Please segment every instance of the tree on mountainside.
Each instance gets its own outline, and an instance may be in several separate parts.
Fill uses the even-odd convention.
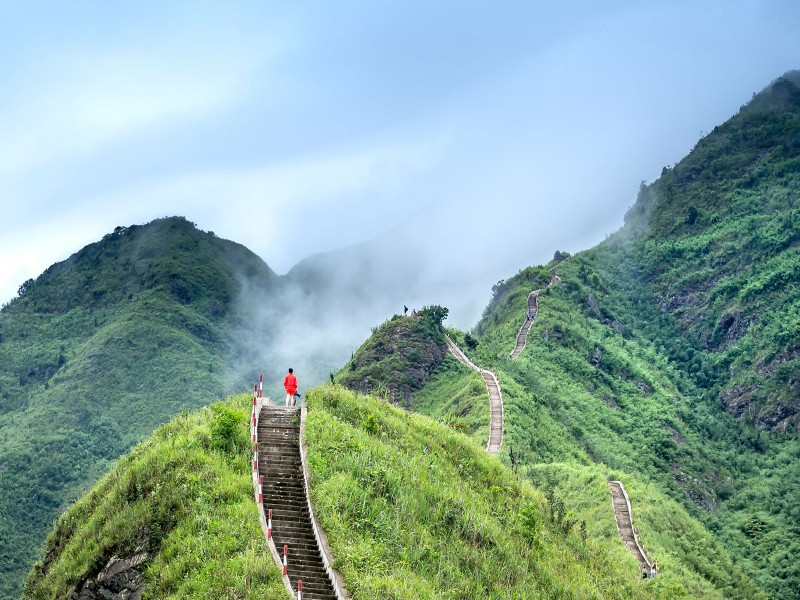
[[[443,322],[447,317],[449,312],[448,308],[437,305],[431,305],[423,308],[420,313],[423,318],[428,320],[433,324],[437,326],[441,326]]]
[[[22,297],[26,293],[33,287],[34,283],[34,279],[28,279],[19,286],[18,291],[18,296]]]

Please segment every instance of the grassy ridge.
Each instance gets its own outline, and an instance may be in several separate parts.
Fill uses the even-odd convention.
[[[258,511],[253,499],[249,459],[250,442],[247,424],[250,396],[240,396],[191,414],[180,416],[158,429],[151,438],[124,457],[87,494],[60,516],[47,541],[43,560],[35,565],[25,589],[25,598],[65,598],[68,590],[100,572],[112,556],[125,557],[148,553],[143,568],[145,579],[142,598],[287,598],[280,574],[266,550],[258,520]]]
[[[621,475],[601,468],[558,464],[529,466],[520,472],[545,490],[545,494],[525,483],[479,445],[447,425],[398,409],[379,399],[355,394],[339,386],[325,386],[309,392],[306,436],[314,505],[347,588],[357,598],[504,598],[559,597],[592,598],[758,597],[758,593],[715,545],[710,535],[656,488],[641,484],[635,477],[622,475],[635,502],[638,527],[663,565],[662,577],[645,585],[638,581],[637,564],[617,538],[605,479]],[[143,598],[282,598],[287,594],[264,545],[251,489],[247,421],[250,396],[242,396],[172,420],[126,456],[85,496],[60,517],[48,540],[43,560],[33,569],[24,596],[31,598],[59,598],[102,570],[112,556],[129,557],[145,552]]]
[[[480,375],[459,362],[449,354],[432,375],[430,380],[425,387],[414,393],[412,400],[407,406],[414,411],[446,423],[453,428],[468,434],[480,445],[486,443],[489,433],[489,408],[485,383]]]
[[[736,585],[711,577],[712,586],[726,591],[726,595],[756,596],[759,592],[738,571],[741,566],[766,589],[773,589],[765,579],[770,558],[748,553],[736,541],[743,533],[724,516],[728,506],[748,510],[740,497],[753,482],[752,464],[769,464],[750,445],[755,438],[748,426],[704,402],[695,384],[670,362],[649,339],[628,325],[621,334],[608,319],[600,321],[586,300],[591,292],[597,295],[602,309],[606,296],[589,284],[581,254],[558,268],[563,280],[540,297],[540,310],[523,353],[513,361],[506,357],[520,315],[525,311],[523,298],[527,283],[517,286],[512,277],[509,289],[519,291],[497,302],[491,317],[498,325],[485,328],[474,358],[496,370],[504,390],[507,426],[502,457],[510,462],[509,450],[513,448],[519,472],[528,474],[547,469],[543,463],[567,463],[570,469],[598,469],[607,476],[623,471],[637,510],[639,502],[668,505],[673,501],[684,506],[675,518],[703,541],[700,552],[689,543],[661,549],[657,553],[671,556],[705,580],[711,576],[703,564],[715,565],[720,559],[733,574]],[[565,498],[581,499],[583,482],[558,488]],[[772,529],[772,540],[790,544],[791,527]],[[655,537],[669,537],[663,521],[650,528]],[[708,532],[728,531],[724,550]],[[608,503],[608,489],[600,487],[595,502]],[[625,324],[633,321],[619,310],[612,314]],[[798,463],[786,461],[782,471],[788,474]],[[788,581],[781,578],[777,588],[788,592]],[[733,567],[727,553],[735,554],[739,567]],[[791,566],[786,564],[784,573],[791,582]],[[649,496],[638,497],[640,489],[649,490]],[[759,477],[757,489],[763,489],[765,481]],[[709,513],[721,505],[725,510]],[[698,527],[697,518],[708,528]],[[706,556],[698,562],[694,555]]]
[[[620,560],[624,551],[620,547],[583,539],[576,530],[564,532],[563,524],[550,517],[542,494],[525,484],[479,447],[447,426],[338,387],[325,386],[310,393],[306,435],[314,505],[349,591],[358,598],[527,598],[531,597],[636,598],[651,597],[652,588],[638,584],[637,573]]]

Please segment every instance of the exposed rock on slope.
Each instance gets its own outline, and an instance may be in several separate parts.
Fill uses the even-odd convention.
[[[409,402],[413,392],[422,388],[447,354],[446,344],[435,320],[426,309],[418,315],[406,317],[396,316],[384,324],[366,341],[340,373],[338,382],[354,391],[362,393],[376,393],[394,402]]]

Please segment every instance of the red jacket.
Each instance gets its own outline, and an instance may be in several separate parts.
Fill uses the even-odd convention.
[[[287,394],[294,395],[297,391],[297,379],[293,373],[290,373],[285,376],[284,381],[284,386]]]

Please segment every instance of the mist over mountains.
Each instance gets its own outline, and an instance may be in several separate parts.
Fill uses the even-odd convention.
[[[451,308],[449,323],[468,328],[491,299],[490,308],[477,333],[486,336],[480,351],[504,356],[519,322],[510,301],[514,293],[526,294],[527,273],[493,273],[490,257],[476,257],[469,240],[480,232],[459,230],[431,215],[422,215],[412,244],[404,231],[391,231],[370,242],[307,258],[281,277],[247,248],[198,229],[184,217],[168,217],[143,225],[122,226],[21,286],[19,295],[0,312],[0,506],[0,597],[14,597],[54,516],[83,493],[118,457],[173,415],[205,405],[232,391],[246,391],[263,371],[269,394],[279,397],[282,374],[290,365],[298,373],[302,394],[340,368],[376,326],[408,308],[439,304]],[[643,185],[622,231],[576,261],[562,299],[571,308],[555,313],[549,331],[558,331],[575,355],[559,364],[552,340],[540,341],[561,381],[571,380],[570,369],[582,374],[598,348],[607,361],[586,377],[585,393],[628,394],[650,398],[635,382],[624,351],[628,338],[607,324],[617,321],[651,343],[656,379],[670,380],[678,370],[687,387],[669,384],[692,400],[663,425],[723,444],[725,419],[710,418],[724,408],[744,424],[739,430],[755,457],[719,476],[699,450],[688,466],[670,461],[686,452],[658,423],[645,439],[675,494],[686,494],[694,509],[711,510],[721,506],[735,515],[721,527],[732,541],[775,550],[775,540],[796,530],[797,520],[785,505],[769,515],[762,497],[751,501],[758,509],[722,504],[734,491],[733,476],[748,478],[781,498],[791,491],[797,466],[777,442],[772,450],[760,431],[796,432],[799,401],[796,374],[799,323],[796,296],[798,227],[797,202],[800,143],[800,84],[796,71],[778,79],[734,117],[700,141],[691,154],[650,185]],[[504,216],[515,245],[536,238],[538,227],[567,228],[568,214],[556,225],[538,224],[530,214]],[[584,339],[557,317],[577,315],[579,306],[604,333]],[[529,456],[548,444],[549,459],[558,460],[557,434],[543,441],[520,426],[516,435],[530,442]],[[537,396],[558,388],[543,370],[529,375],[503,364],[515,376],[529,378]],[[606,450],[593,447],[592,434],[572,434],[570,452],[582,456]],[[744,540],[739,522],[757,517],[773,535]],[[596,425],[586,421],[585,430],[618,435],[606,413]],[[761,467],[780,474],[785,489],[757,478]],[[730,443],[720,465],[742,447]],[[631,453],[620,466],[633,469],[637,458]],[[492,291],[492,282],[505,275],[510,278]],[[759,553],[749,546],[747,561]]]

